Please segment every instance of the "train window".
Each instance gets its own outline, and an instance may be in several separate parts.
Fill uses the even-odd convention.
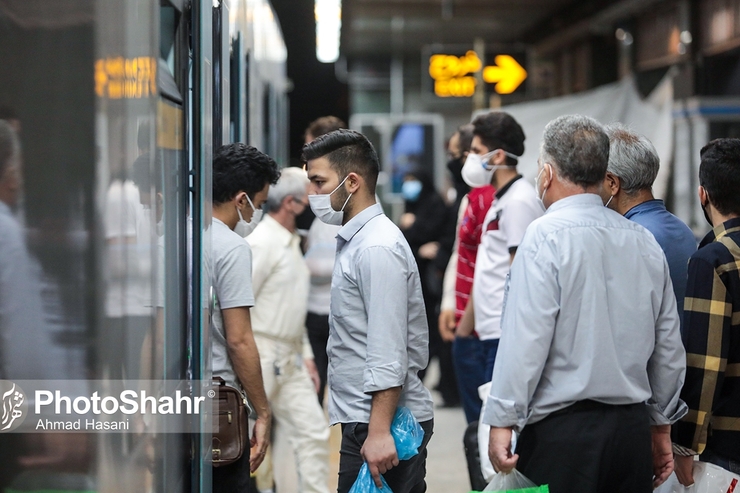
[[[241,32],[232,40],[230,61],[231,65],[231,96],[230,100],[231,112],[231,142],[242,142],[242,116],[240,100],[240,95],[242,71],[242,57],[241,53],[242,49]]]
[[[252,105],[251,100],[250,83],[251,75],[250,52],[248,49],[244,58],[244,121],[245,132],[243,138],[243,142],[250,144],[251,107]]]

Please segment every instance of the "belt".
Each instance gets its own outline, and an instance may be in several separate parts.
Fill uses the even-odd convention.
[[[578,401],[567,407],[549,414],[548,417],[551,417],[569,414],[579,412],[583,412],[599,410],[618,409],[627,409],[639,406],[644,406],[644,403],[638,403],[623,405],[608,404],[592,400],[581,400],[583,401]]]

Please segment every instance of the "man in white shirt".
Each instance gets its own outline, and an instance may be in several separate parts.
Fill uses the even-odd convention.
[[[541,151],[537,190],[548,212],[530,225],[518,249],[507,287],[500,348],[482,421],[490,426],[489,457],[497,470],[507,472],[515,467],[536,484],[548,484],[551,493],[649,493],[666,479],[674,468],[669,427],[686,413],[686,406],[679,398],[686,366],[675,300],[666,257],[650,231],[605,207],[600,195],[608,164],[609,140],[602,126],[591,118],[573,115],[556,118],[545,129]],[[512,429],[521,432],[514,456],[511,449]]]
[[[275,418],[275,432],[287,436],[295,454],[290,451],[279,458],[273,453],[273,463],[295,460],[298,469],[299,491],[328,493],[328,449],[329,427],[322,409],[315,396],[319,381],[305,327],[310,275],[300,249],[300,238],[296,232],[296,218],[308,206],[307,189],[309,183],[305,170],[298,168],[283,169],[278,183],[270,188],[267,200],[268,214],[247,239],[253,254],[253,271],[252,283],[255,296],[255,305],[251,312],[254,335],[260,355],[265,390]],[[257,485],[261,489],[267,489],[271,478],[260,478]],[[276,475],[275,480],[278,492],[286,489],[279,486],[281,478]],[[263,466],[259,470],[270,475],[269,470]]]
[[[475,330],[483,346],[486,357],[485,378],[490,380],[501,334],[501,316],[504,298],[504,286],[511,262],[529,224],[542,215],[544,211],[536,196],[533,186],[517,172],[517,158],[523,154],[525,136],[521,127],[509,113],[494,111],[476,118],[473,122],[473,139],[470,152],[463,169],[463,176],[471,187],[480,187],[490,183],[496,190],[493,201],[483,222],[480,245],[477,252],[472,293],[456,333],[456,337],[467,337]]]
[[[428,364],[429,332],[418,269],[412,252],[401,231],[384,213],[374,197],[379,169],[377,154],[368,139],[354,130],[336,130],[304,146],[303,155],[311,182],[310,205],[317,217],[328,223],[342,226],[337,237],[337,257],[332,280],[330,334],[327,350],[329,361],[329,414],[331,425],[342,423],[338,493],[348,493],[365,461],[377,487],[381,487],[381,473],[394,493],[423,493],[426,489],[426,446],[433,429],[433,410],[431,397],[418,375]],[[425,436],[416,456],[400,462],[390,428],[397,406],[406,406],[424,429]]]

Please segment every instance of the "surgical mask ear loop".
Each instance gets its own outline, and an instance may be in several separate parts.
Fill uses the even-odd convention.
[[[605,207],[608,207],[614,197],[614,195],[611,195],[609,199],[605,205]]]

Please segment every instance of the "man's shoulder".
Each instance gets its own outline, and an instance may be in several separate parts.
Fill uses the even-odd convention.
[[[733,234],[731,235],[726,235],[699,248],[691,257],[691,261],[703,261],[716,267],[728,263],[736,262],[740,261],[740,234]]]
[[[218,261],[226,257],[233,255],[246,255],[251,257],[251,249],[246,240],[223,224],[214,223],[212,230],[212,254],[215,261]]]

